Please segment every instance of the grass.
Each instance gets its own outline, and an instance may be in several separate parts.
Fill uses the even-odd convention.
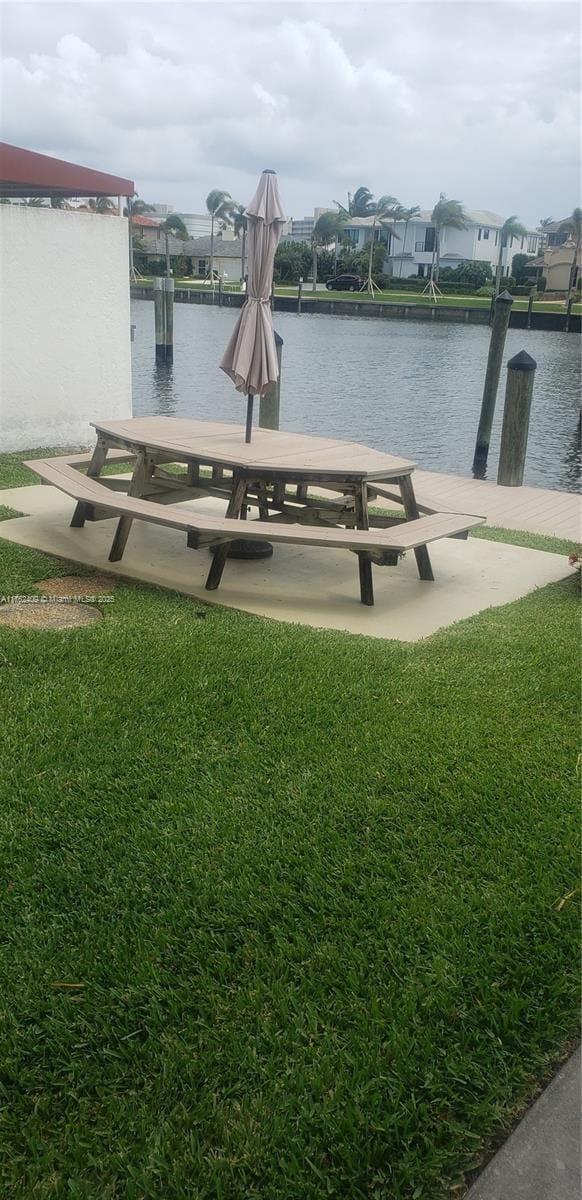
[[[577,884],[577,594],[574,576],[502,608],[489,610],[414,646],[289,626],[198,604],[171,592],[119,582],[99,624],[66,634],[0,630],[4,719],[0,728],[2,853],[2,1026],[3,1148],[0,1193],[13,1198],[213,1200],[437,1200],[458,1196],[462,1175],[480,1162],[491,1137],[509,1123],[571,1041],[578,1012],[576,897],[559,903]],[[1,541],[1,592],[32,592],[35,580],[82,569]],[[0,487],[31,480],[13,458],[0,463]]]
[[[347,300],[351,302],[371,302],[413,305],[434,305],[435,301],[421,293],[409,291],[388,291],[376,293],[373,297],[365,293],[358,293],[334,291],[323,291],[311,292],[311,284],[305,284],[303,292],[303,302],[318,302],[322,300]],[[490,298],[471,295],[442,295],[437,302],[438,306],[490,309]],[[560,301],[542,300],[534,302],[533,312],[565,312],[565,304]],[[190,289],[210,292],[210,286],[203,281],[192,279],[176,279],[176,286],[181,289]],[[276,295],[297,297],[297,285],[280,284],[275,289]],[[528,297],[515,297],[512,308],[516,311],[528,311]],[[240,292],[239,283],[225,283],[224,292]],[[153,277],[143,277],[138,282],[138,286],[152,286]],[[582,303],[573,303],[572,314],[582,314]]]

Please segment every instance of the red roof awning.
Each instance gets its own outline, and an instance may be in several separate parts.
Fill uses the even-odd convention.
[[[63,197],[132,196],[136,192],[133,181],[100,172],[81,166],[4,143],[0,143],[0,197]]]

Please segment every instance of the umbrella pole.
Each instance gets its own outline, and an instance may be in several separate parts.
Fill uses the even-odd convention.
[[[251,439],[254,395],[249,393],[247,397],[247,413],[246,420],[245,443],[250,443]]]

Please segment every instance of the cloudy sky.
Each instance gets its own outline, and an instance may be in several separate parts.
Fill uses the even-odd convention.
[[[212,187],[224,188],[241,201],[249,200],[262,167],[276,168],[286,211],[297,217],[340,199],[360,185],[397,196],[402,203],[432,207],[441,189],[471,208],[488,208],[536,224],[542,216],[563,216],[579,203],[579,7],[568,0],[530,0],[526,3],[467,0],[389,3],[220,2],[48,3],[3,3],[0,7],[2,67],[1,139],[134,179],[140,196],[189,212],[203,211],[205,196]]]

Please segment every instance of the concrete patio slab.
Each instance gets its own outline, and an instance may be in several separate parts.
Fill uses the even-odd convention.
[[[570,568],[562,556],[478,539],[437,541],[430,548],[436,582],[420,582],[413,553],[407,554],[398,567],[374,569],[375,607],[368,608],[360,604],[356,556],[329,548],[323,551],[299,546],[276,546],[272,559],[250,562],[228,561],[219,591],[206,592],[204,585],[210,562],[209,552],[188,550],[183,533],[135,521],[122,562],[110,565],[107,559],[116,520],[88,523],[83,530],[69,528],[75,502],[51,486],[39,485],[0,491],[0,503],[27,515],[0,522],[0,537],[114,574],[183,592],[205,602],[223,605],[279,620],[397,640],[413,642],[490,607],[503,605],[569,574]],[[202,513],[224,513],[224,502],[214,499],[193,501]]]
[[[563,1066],[502,1147],[466,1194],[466,1200],[574,1200],[581,1195],[582,1185],[580,1162],[581,1147],[580,1130],[581,1054],[580,1047]]]

